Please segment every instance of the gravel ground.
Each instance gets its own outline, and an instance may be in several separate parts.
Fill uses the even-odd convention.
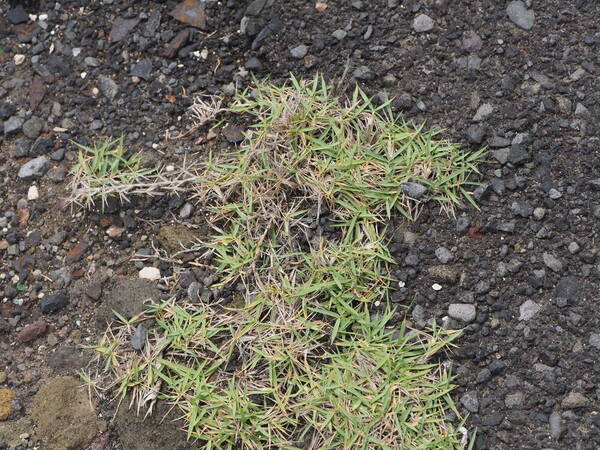
[[[425,327],[431,321],[465,329],[453,353],[447,355],[458,378],[455,400],[470,429],[478,428],[477,449],[600,449],[600,310],[598,306],[600,279],[600,83],[600,3],[596,0],[454,0],[329,1],[326,9],[315,8],[315,2],[225,0],[187,3],[204,9],[193,24],[182,23],[174,1],[99,0],[95,1],[42,0],[24,9],[0,2],[0,448],[147,448],[161,438],[179,448],[190,448],[171,426],[139,421],[131,411],[114,415],[114,404],[100,403],[94,415],[83,405],[61,405],[60,398],[80,398],[72,378],[90,359],[78,344],[97,342],[111,307],[133,314],[146,296],[179,295],[227,296],[206,288],[215,281],[209,272],[194,267],[195,253],[180,254],[175,263],[162,258],[206,232],[201,208],[186,203],[186,197],[157,197],[84,214],[65,207],[67,172],[77,154],[71,141],[88,143],[102,136],[124,136],[127,147],[142,152],[145,165],[179,164],[201,156],[207,147],[226,149],[238,141],[244,124],[232,122],[213,136],[204,129],[193,130],[184,113],[197,94],[219,94],[226,99],[256,76],[281,81],[291,72],[300,78],[322,73],[342,92],[349,92],[357,82],[372,95],[394,97],[393,107],[411,120],[444,130],[443,136],[474,149],[489,146],[489,159],[482,169],[482,186],[474,192],[482,210],[464,208],[453,219],[427,208],[414,224],[394,223],[395,276],[401,281],[392,301],[409,306],[408,315],[414,326]],[[135,281],[144,267],[158,268],[163,282]],[[69,419],[48,425],[54,407]]]

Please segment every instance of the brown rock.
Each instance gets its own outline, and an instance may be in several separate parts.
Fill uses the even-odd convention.
[[[67,254],[66,257],[66,261],[68,264],[72,264],[81,260],[84,256],[89,247],[87,242],[83,241],[79,241]]]
[[[170,42],[166,48],[162,51],[162,56],[169,58],[173,58],[180,48],[188,41],[190,34],[190,29],[184,29],[177,34]]]
[[[99,283],[94,283],[90,285],[89,285],[85,292],[86,295],[90,298],[96,301],[101,297],[102,293],[102,285]]]
[[[39,320],[24,327],[21,331],[18,336],[18,340],[23,343],[29,342],[35,340],[41,335],[46,332],[48,326],[43,320]]]
[[[176,6],[169,14],[177,20],[185,24],[190,25],[205,30],[206,26],[207,15],[203,5],[200,0],[185,0]]]
[[[125,229],[126,228],[113,225],[106,230],[106,234],[110,237],[114,239],[120,237],[125,230]]]
[[[8,418],[12,411],[12,400],[16,397],[16,393],[9,389],[0,389],[0,421],[4,421]]]
[[[575,409],[587,406],[589,404],[589,400],[585,396],[580,393],[576,392],[571,392],[562,400],[561,405],[564,409]]]
[[[451,266],[443,265],[437,265],[435,266],[431,266],[428,270],[431,277],[437,281],[441,281],[446,282],[453,284],[458,280],[459,276],[459,271],[455,269]]]
[[[97,418],[94,406],[85,389],[81,387],[81,381],[71,377],[65,376],[63,377],[56,377],[45,382],[40,388],[35,396],[32,407],[32,418],[37,426],[36,435],[38,439],[44,440],[49,444],[43,448],[50,450],[79,449],[88,448],[92,440],[101,432],[105,431],[106,427],[105,422]]]

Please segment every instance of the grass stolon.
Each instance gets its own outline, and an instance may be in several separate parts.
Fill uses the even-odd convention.
[[[348,103],[342,105],[320,78],[303,83],[293,79],[284,88],[259,83],[254,91],[239,95],[231,110],[254,117],[255,123],[238,152],[209,158],[197,180],[196,198],[211,210],[215,233],[207,245],[216,257],[221,286],[245,285],[247,291],[233,304],[194,304],[169,301],[153,304],[145,315],[125,321],[108,333],[96,348],[105,362],[105,374],[123,396],[130,392],[140,407],[162,397],[177,406],[186,422],[188,435],[203,442],[206,448],[375,448],[408,449],[459,448],[463,444],[456,425],[445,420],[446,413],[452,409],[450,377],[443,367],[428,360],[457,336],[457,332],[434,329],[427,333],[397,329],[394,312],[385,307],[391,281],[387,266],[393,261],[385,244],[385,221],[396,212],[412,220],[426,201],[436,201],[448,213],[464,198],[471,201],[466,187],[483,152],[467,154],[448,142],[434,140],[435,133],[414,129],[393,115],[388,104],[377,106],[358,88]],[[128,342],[136,323],[149,317],[156,321],[143,352],[133,352]],[[408,198],[400,188],[404,182],[418,182],[428,189],[420,200]]]

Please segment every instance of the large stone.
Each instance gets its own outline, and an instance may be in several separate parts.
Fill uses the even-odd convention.
[[[426,32],[432,30],[434,26],[434,22],[433,19],[425,14],[418,14],[413,21],[413,28],[417,33]]]
[[[520,315],[519,320],[522,321],[530,320],[532,318],[543,308],[532,300],[526,300],[520,307]]]
[[[22,130],[25,136],[31,139],[37,139],[40,135],[44,127],[44,120],[36,116],[33,116],[25,122],[24,122],[22,126]]]
[[[475,305],[466,303],[455,303],[449,305],[448,314],[451,318],[459,320],[468,323],[472,322],[476,317],[476,309]]]
[[[589,404],[589,400],[582,394],[577,392],[571,392],[562,400],[561,405],[564,409],[575,409],[587,406]]]
[[[110,78],[106,76],[98,76],[98,87],[101,92],[107,99],[111,101],[115,98],[119,91],[119,88],[115,81]]]
[[[44,314],[48,314],[55,313],[61,310],[69,303],[69,299],[64,293],[58,293],[45,296],[42,300],[40,306],[41,310]]]
[[[427,192],[428,188],[420,183],[414,182],[406,182],[401,185],[402,192],[409,197],[415,199],[420,199]]]
[[[494,109],[493,105],[489,103],[485,103],[480,106],[476,112],[472,120],[476,122],[480,122],[485,120],[486,119],[493,113]]]
[[[29,15],[21,3],[16,6],[7,13],[6,17],[11,24],[15,25],[27,22],[29,19]],[[16,1],[12,4],[17,3]]]
[[[525,30],[529,30],[534,26],[535,15],[533,9],[527,9],[523,1],[511,1],[508,5],[506,10],[509,18],[514,24],[521,28]]]
[[[46,332],[47,328],[47,324],[43,320],[39,320],[24,327],[20,332],[17,337],[19,341],[23,343],[30,342],[36,339],[41,335]]]
[[[155,281],[160,279],[161,277],[160,271],[158,268],[152,267],[143,267],[139,272],[139,278],[142,279],[146,279],[151,281]]]
[[[478,395],[477,391],[468,391],[461,396],[460,401],[463,406],[471,413],[477,413],[479,410],[479,404]]]
[[[98,433],[106,430],[106,423],[97,417],[93,403],[86,390],[81,385],[81,380],[66,376],[51,378],[41,386],[34,398],[31,410],[31,415],[36,425],[36,437],[47,442],[45,449],[52,450],[75,449],[86,448]]]
[[[33,179],[42,177],[46,173],[50,167],[50,163],[48,159],[44,156],[40,156],[31,160],[26,163],[20,168],[18,173],[18,177],[24,179]]]
[[[18,132],[21,128],[25,120],[21,118],[16,116],[13,116],[4,122],[3,127],[4,134],[7,135],[12,134]]]

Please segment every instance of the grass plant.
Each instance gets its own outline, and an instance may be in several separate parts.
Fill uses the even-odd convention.
[[[467,153],[452,143],[435,139],[437,134],[410,125],[392,113],[389,102],[378,106],[358,88],[346,103],[336,98],[321,77],[304,83],[293,78],[281,88],[265,82],[239,95],[230,110],[255,119],[244,143],[234,152],[208,157],[196,182],[195,198],[205,206],[215,231],[206,244],[215,257],[219,285],[225,287],[243,283],[247,290],[238,294],[242,301],[193,304],[171,300],[153,303],[145,314],[113,327],[96,347],[105,372],[122,397],[130,394],[139,407],[164,398],[180,410],[189,437],[200,441],[208,449],[444,449],[465,447],[459,422],[446,420],[450,411],[458,416],[450,397],[451,375],[431,358],[458,336],[458,332],[433,328],[426,332],[406,329],[386,303],[390,287],[389,265],[394,262],[385,243],[385,223],[394,214],[413,220],[426,202],[435,203],[449,215],[463,201],[474,203],[468,191],[483,151]],[[136,353],[128,343],[137,321],[152,319],[155,323],[144,351]],[[427,188],[424,196],[417,199],[407,196],[401,186],[412,181]]]

